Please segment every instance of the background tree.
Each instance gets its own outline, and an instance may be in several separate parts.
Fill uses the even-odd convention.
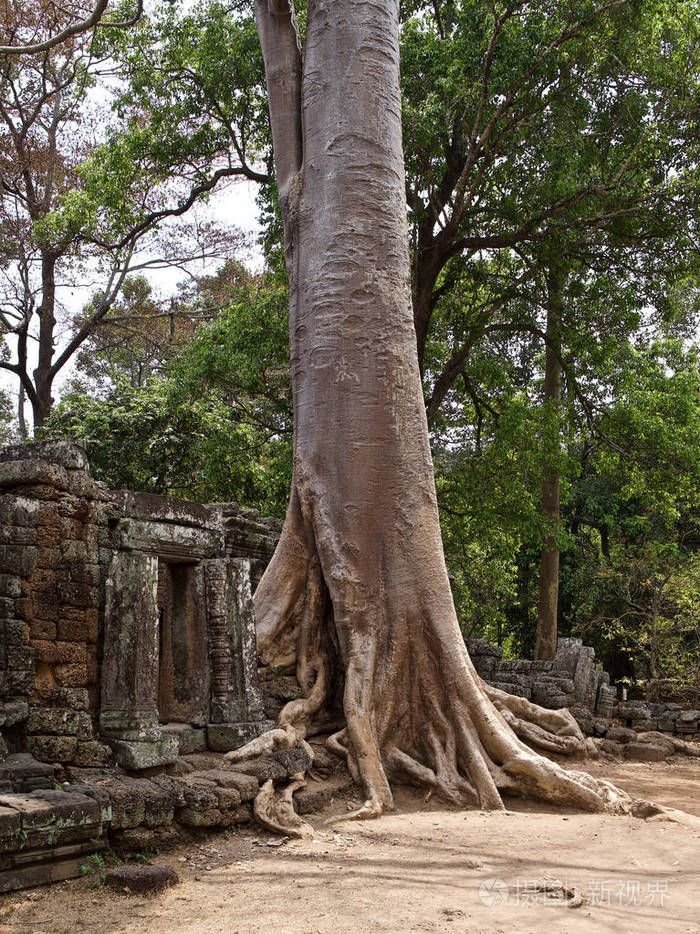
[[[188,127],[182,111],[169,116],[180,119],[177,137],[161,135],[162,121],[144,119],[137,81],[129,72],[129,60],[117,61],[124,41],[117,33],[109,48],[104,38],[80,31],[64,41],[29,55],[0,55],[0,212],[4,235],[0,243],[0,335],[9,349],[0,360],[0,367],[16,376],[32,408],[35,426],[42,426],[53,404],[53,385],[58,375],[108,315],[130,273],[167,264],[173,268],[193,259],[220,255],[231,250],[230,236],[222,238],[212,224],[192,223],[163,229],[163,221],[182,216],[223,179],[253,172],[237,156],[228,131],[215,138],[200,125],[198,134],[183,136]],[[56,32],[58,13],[40,3],[8,4],[7,35]],[[61,302],[61,290],[78,285],[87,275],[99,282],[99,296],[77,327],[67,327],[65,303]],[[93,103],[98,79],[109,77],[118,90],[113,119],[106,132],[98,123],[105,117]],[[218,120],[235,126],[234,115],[224,108]],[[67,23],[75,20],[73,9],[61,13]]]
[[[251,275],[236,262],[228,262],[219,271],[182,290],[163,312],[141,291],[137,288],[138,305],[115,317],[91,344],[91,352],[80,357],[74,382],[43,427],[41,437],[73,437],[86,446],[94,476],[113,487],[139,489],[204,501],[238,501],[270,515],[284,516],[291,472],[291,400],[287,327],[287,286],[271,275]],[[129,330],[129,343],[123,343],[122,318]],[[170,315],[174,315],[175,339],[170,341]],[[158,329],[149,328],[155,314]]]

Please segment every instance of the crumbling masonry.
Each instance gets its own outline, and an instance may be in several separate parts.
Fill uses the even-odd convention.
[[[268,727],[257,680],[251,594],[274,549],[279,525],[233,503],[204,506],[149,494],[110,491],[92,479],[83,450],[62,441],[5,448],[0,456],[0,752],[28,751],[39,761],[97,767],[111,759],[131,770],[172,763],[180,752],[233,749]]]

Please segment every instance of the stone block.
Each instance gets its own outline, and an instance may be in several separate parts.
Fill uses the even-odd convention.
[[[31,577],[36,565],[37,549],[32,545],[27,544],[20,547],[13,545],[0,544],[0,567],[4,573],[24,579]]]
[[[567,706],[573,699],[573,692],[567,694],[562,691],[557,682],[551,681],[542,681],[538,680],[533,686],[532,693],[532,698],[533,702],[548,709],[560,709]]]
[[[222,788],[232,788],[237,790],[241,801],[249,801],[255,798],[259,789],[259,785],[258,781],[254,776],[243,773],[220,769],[214,769],[199,773],[200,777]]]
[[[499,682],[521,687],[529,690],[531,687],[531,679],[529,675],[519,673],[512,669],[504,670],[502,663],[497,670],[496,677]]]
[[[8,551],[12,551],[21,553],[25,548],[37,545],[37,533],[35,529],[30,527],[6,525],[0,527],[0,545],[7,547]],[[11,571],[11,565],[7,564],[2,564],[3,570],[7,571],[21,577],[25,577],[28,575],[22,575],[17,571]]]
[[[112,760],[113,756],[111,748],[104,743],[94,740],[78,743],[74,757],[74,762],[76,766],[85,768],[98,767],[110,764]]]
[[[501,661],[498,666],[498,670],[499,676],[507,674],[521,675],[527,677],[531,674],[532,662],[528,660],[515,660]],[[507,680],[505,677],[501,680]]]
[[[123,865],[109,871],[105,877],[105,886],[117,892],[130,895],[154,895],[180,882],[176,872],[168,866],[162,865]]]
[[[21,816],[19,811],[13,807],[0,805],[0,853],[14,849],[20,844],[20,837],[19,833],[21,825]]]
[[[29,707],[26,701],[8,701],[0,702],[0,726],[10,727],[27,719],[29,715]]]
[[[185,808],[178,812],[177,821],[184,826],[192,828],[224,828],[249,822],[252,818],[252,814],[248,805],[243,804],[234,810],[222,810],[218,808],[209,808],[200,810]]]
[[[32,755],[43,762],[69,762],[73,760],[77,749],[77,738],[72,736],[35,735],[28,738],[28,744]]]
[[[610,718],[613,712],[613,708],[616,700],[616,690],[605,684],[601,684],[598,691],[598,695],[596,700],[595,711],[600,717]]]
[[[662,761],[668,754],[668,747],[664,745],[647,743],[631,742],[624,747],[626,757],[635,761],[644,761],[649,762]]]
[[[495,677],[498,663],[498,659],[492,656],[477,656],[472,656],[472,661],[479,676],[484,679],[491,680]],[[267,709],[267,704],[268,698],[266,694],[265,700]]]
[[[33,648],[29,646],[24,646],[10,645],[7,649],[7,665],[8,669],[32,669],[34,665],[34,661],[35,657]]]
[[[154,827],[167,824],[173,821],[176,797],[171,788],[166,783],[127,777],[114,777],[103,782],[102,786],[109,796],[112,808],[112,820],[111,825],[113,829],[125,829],[141,826]]]
[[[119,765],[128,770],[140,770],[168,764],[175,762],[178,757],[178,740],[170,736],[153,742],[135,742],[123,740],[106,739]]]
[[[217,531],[222,529],[222,521],[220,513],[216,510],[204,505],[193,502],[181,500],[156,494],[127,491],[121,493],[121,506],[125,515],[134,518],[197,527],[214,527]]]
[[[36,653],[37,661],[42,661],[50,664],[70,666],[75,665],[85,665],[87,655],[86,644],[75,642],[35,640],[32,645]]]
[[[207,724],[207,744],[209,749],[219,752],[228,752],[240,747],[264,732],[274,727],[274,722],[265,720],[237,723]]]
[[[625,745],[606,738],[604,739],[597,740],[598,747],[601,751],[613,756],[620,757],[623,755],[625,749]]]
[[[536,683],[539,686],[554,685],[561,693],[575,695],[575,684],[574,680],[565,675],[561,675],[554,671],[550,673],[544,673],[538,676]]]
[[[130,519],[120,520],[119,527],[124,548],[145,552],[154,551],[171,559],[211,558],[223,553],[225,548],[223,534],[216,529],[179,525],[167,522]]]
[[[57,638],[57,626],[54,620],[41,619],[33,618],[33,614],[30,611],[25,614],[31,619],[29,626],[29,635],[30,639],[33,643],[52,642]]]
[[[254,776],[260,784],[269,779],[281,780],[297,773],[308,770],[311,766],[311,758],[302,747],[298,746],[290,750],[279,750],[241,762],[234,763],[236,771]]]
[[[641,718],[639,719],[633,719],[629,720],[631,728],[637,732],[646,732],[658,730],[658,720],[649,718]]]
[[[675,734],[676,730],[676,720],[669,718],[660,718],[658,721],[658,729],[663,732],[666,732],[671,734]]]
[[[55,678],[59,685],[63,687],[85,688],[89,682],[88,668],[86,664],[67,664],[65,665],[57,665],[54,669]]]
[[[625,744],[637,741],[637,734],[635,730],[620,726],[614,726],[609,728],[606,734],[606,738],[618,743]]]
[[[24,794],[0,795],[0,806],[15,809],[20,815],[23,841],[28,849],[34,846],[52,846],[100,835],[102,820],[102,809],[99,803],[85,795],[70,791],[60,791],[44,790]]]
[[[82,794],[96,802],[100,807],[102,821],[106,823],[111,822],[113,815],[112,804],[110,796],[106,789],[100,786],[86,783],[79,783],[68,786],[69,792]]]
[[[21,527],[32,528],[36,523],[39,512],[39,504],[32,500],[22,496],[4,494],[0,500],[0,527]]]
[[[38,461],[43,461],[61,466],[70,470],[88,470],[89,466],[85,448],[73,441],[54,440],[25,444],[12,445],[4,447],[0,450],[0,462],[12,462],[23,461],[29,458]]]
[[[572,714],[585,736],[590,736],[594,734],[594,715],[587,707],[578,706],[571,709]]]
[[[28,753],[12,753],[0,765],[0,779],[14,792],[19,792],[33,790],[40,788],[52,789],[55,784],[54,768],[51,764],[40,762]]]
[[[65,468],[33,458],[26,458],[7,462],[0,462],[0,488],[16,488],[24,486],[46,485],[65,490],[70,485]]]
[[[494,680],[489,682],[493,687],[506,693],[531,699],[531,690],[529,686],[525,687],[521,685],[505,682],[498,680]]]
[[[41,697],[43,705],[49,707],[57,707],[69,708],[74,711],[87,711],[89,708],[89,697],[87,689],[83,688],[59,687],[53,687],[41,691]]]
[[[563,637],[558,639],[557,648],[554,661],[554,668],[562,673],[567,672],[570,678],[574,677],[579,660],[581,652],[584,647],[581,639]]]
[[[92,724],[90,716],[85,712],[72,710],[64,708],[36,707],[31,710],[27,723],[27,733],[32,734],[47,734],[89,737],[92,733]]]
[[[8,646],[21,646],[25,645],[27,634],[28,636],[28,628],[26,623],[20,620],[10,619],[3,622],[2,627],[4,631],[5,643]]]
[[[163,737],[171,737],[177,740],[179,755],[187,755],[199,752],[205,752],[207,749],[207,736],[206,729],[193,727],[188,724],[171,723],[161,725],[161,730]]]
[[[8,689],[7,693],[19,695],[26,695],[30,694],[34,686],[34,672],[33,667],[10,671],[8,679]]]
[[[0,595],[13,598],[21,596],[22,592],[22,586],[21,579],[15,575],[0,573]]]
[[[58,639],[70,642],[96,643],[98,635],[98,613],[96,609],[86,609],[64,608],[61,617],[58,618],[56,626]]]
[[[634,720],[647,720],[651,719],[651,711],[650,706],[647,702],[641,701],[629,701],[618,704],[618,714],[621,719]]]

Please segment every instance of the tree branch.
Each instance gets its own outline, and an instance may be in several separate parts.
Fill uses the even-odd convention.
[[[291,181],[301,169],[303,157],[301,110],[302,65],[299,36],[291,0],[256,0],[255,12],[256,24],[264,59],[272,131],[275,166],[280,201],[284,202],[287,198]]]
[[[64,42],[71,37],[90,30],[98,26],[116,28],[126,28],[135,24],[141,17],[143,13],[143,0],[138,0],[136,13],[129,20],[113,22],[101,22],[108,5],[109,0],[97,0],[92,12],[88,17],[66,28],[43,42],[20,46],[0,46],[0,55],[36,54],[47,51]]]

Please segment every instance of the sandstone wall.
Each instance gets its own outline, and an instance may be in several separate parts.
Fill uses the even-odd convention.
[[[196,739],[185,723],[173,723],[174,742],[205,744],[211,690],[218,692],[212,701],[218,721],[234,707],[244,721],[251,707],[262,723],[262,705],[255,697],[256,655],[249,636],[251,587],[255,586],[276,546],[280,524],[232,503],[207,506],[146,494],[109,490],[91,477],[86,456],[80,447],[63,441],[6,447],[0,453],[0,760],[9,752],[28,752],[40,761],[90,767],[109,763],[122,732],[129,742],[134,736],[125,727],[108,736],[100,736],[100,712],[104,704],[102,674],[106,661],[113,663],[117,652],[133,650],[115,670],[135,673],[146,646],[130,644],[117,619],[112,621],[105,647],[105,607],[117,556],[142,555],[157,576],[157,608],[166,638],[150,647],[167,655],[161,698],[166,718],[186,722],[191,707]],[[239,689],[252,692],[246,703],[233,705],[225,699]],[[150,714],[153,730],[158,731],[158,697]],[[230,742],[233,733],[219,730],[219,745]],[[236,722],[234,734],[244,736],[247,730]],[[137,619],[132,627],[137,634],[144,628]]]

